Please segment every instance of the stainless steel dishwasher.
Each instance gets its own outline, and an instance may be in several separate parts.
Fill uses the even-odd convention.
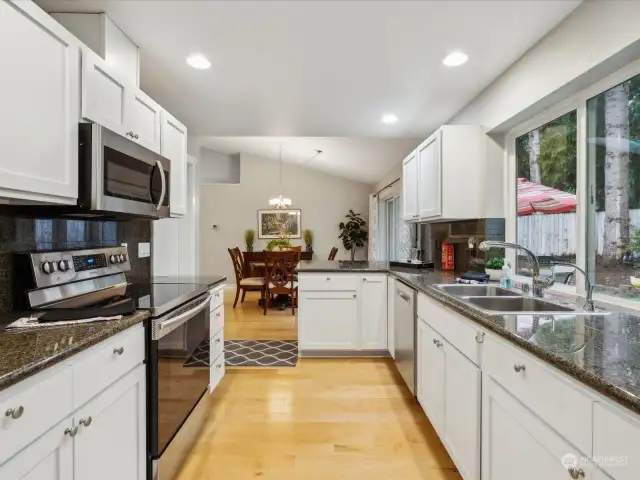
[[[399,372],[405,381],[410,391],[415,395],[416,383],[416,291],[409,287],[399,281],[395,281],[394,316],[394,333],[395,361]]]

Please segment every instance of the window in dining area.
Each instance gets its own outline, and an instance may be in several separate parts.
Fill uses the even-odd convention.
[[[587,135],[586,158],[590,197],[587,224],[587,269],[599,292],[622,297],[640,297],[640,291],[631,286],[631,277],[640,276],[640,75],[629,79],[587,100]]]
[[[576,262],[576,248],[577,202],[576,196],[577,186],[577,117],[575,109],[515,138],[517,220],[516,229],[517,243],[527,248],[538,256],[543,274],[552,274],[551,261]],[[518,252],[516,270],[518,274],[531,276],[531,267],[522,252]],[[554,273],[558,282],[571,283],[575,281],[570,268],[556,267]]]

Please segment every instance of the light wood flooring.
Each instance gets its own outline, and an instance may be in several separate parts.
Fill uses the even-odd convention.
[[[227,368],[227,374],[215,392],[209,418],[176,480],[242,480],[255,478],[285,480],[460,480],[458,473],[420,407],[403,384],[390,359],[308,359],[302,358],[296,367],[262,368]],[[235,310],[225,295],[225,334],[228,338],[295,339],[295,318],[287,311],[274,310],[264,317],[248,293],[246,303]]]

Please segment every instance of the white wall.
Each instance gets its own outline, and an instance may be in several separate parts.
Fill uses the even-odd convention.
[[[236,185],[201,185],[200,193],[200,274],[225,274],[231,279],[235,278],[227,248],[237,246],[245,250],[244,231],[250,228],[257,231],[257,209],[268,209],[268,200],[278,194],[278,162],[241,153],[240,183]],[[338,225],[350,208],[368,218],[368,195],[373,192],[373,186],[344,179],[299,166],[285,165],[283,172],[283,193],[293,201],[292,208],[301,209],[302,229],[314,230],[314,258],[325,260],[333,245],[340,248],[337,258],[348,259],[349,255],[337,238],[339,234]],[[262,250],[268,241],[256,239],[254,250]],[[367,250],[361,248],[356,258],[364,258]],[[304,245],[303,239],[293,239],[291,244]],[[219,226],[215,231],[211,226],[215,224]],[[205,161],[201,158],[200,165]]]
[[[608,0],[604,1],[585,1],[557,27],[533,47],[451,120],[449,124],[475,124],[502,131],[507,130],[581,90],[590,84],[608,75],[640,56],[640,2]]]
[[[240,154],[233,154],[218,152],[205,147],[200,147],[198,159],[201,159],[198,182],[200,185],[209,184],[236,184],[240,182]]]

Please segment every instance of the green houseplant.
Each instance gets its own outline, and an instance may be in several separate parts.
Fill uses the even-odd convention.
[[[304,236],[304,240],[306,247],[306,251],[311,252],[313,249],[312,245],[313,243],[313,231],[308,229],[306,229],[303,234]]]
[[[341,239],[346,250],[350,250],[351,254],[351,261],[354,261],[356,248],[363,248],[368,238],[368,233],[366,229],[366,222],[361,218],[361,214],[355,214],[351,208],[346,216],[347,220],[346,222],[340,222],[339,227],[341,232],[338,238]]]
[[[499,281],[502,273],[502,268],[505,264],[503,258],[495,257],[488,260],[485,264],[485,273],[487,273],[492,281]]]
[[[245,231],[245,236],[246,247],[248,252],[252,252],[255,238],[255,231],[251,229],[249,229]]]
[[[289,246],[291,245],[288,239],[279,238],[277,239],[273,239],[268,242],[266,246],[266,250],[270,251],[274,250],[282,246]]]

